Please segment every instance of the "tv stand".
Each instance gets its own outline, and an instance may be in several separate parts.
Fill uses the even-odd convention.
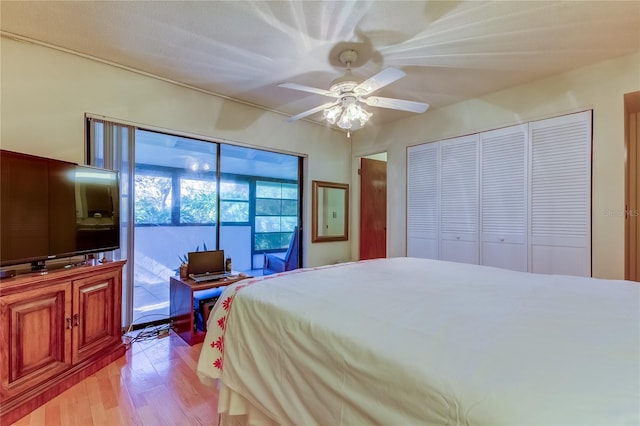
[[[122,339],[121,312],[122,306],[122,271],[125,261],[114,261],[98,265],[50,270],[47,274],[35,272],[0,280],[0,424],[9,425],[88,376],[124,355],[125,349]]]

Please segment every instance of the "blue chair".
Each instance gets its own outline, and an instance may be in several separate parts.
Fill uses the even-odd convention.
[[[273,254],[264,254],[263,275],[270,275],[276,273],[297,269],[299,265],[298,259],[299,255],[299,235],[298,228],[297,225],[294,229],[292,237],[290,241],[289,246],[285,255],[284,258],[279,257]]]
[[[206,331],[206,324],[211,310],[225,288],[223,287],[218,287],[210,289],[197,291],[193,291],[194,311],[194,332],[201,331]]]

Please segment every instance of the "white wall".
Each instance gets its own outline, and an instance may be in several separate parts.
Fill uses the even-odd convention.
[[[624,138],[624,94],[640,90],[640,53],[631,55],[607,61],[503,91],[410,117],[392,126],[380,127],[369,126],[353,134],[353,158],[384,150],[388,152],[388,256],[402,256],[406,254],[406,146],[478,132],[593,108],[592,259],[594,277],[624,279],[624,218],[606,213],[612,211],[624,211],[624,173],[625,161]]]
[[[345,138],[343,133],[303,121],[287,123],[284,116],[83,57],[39,45],[2,38],[0,42],[1,63],[0,74],[0,148],[80,163],[84,162],[85,125],[84,114],[88,113],[153,128],[184,133],[190,136],[221,140],[236,144],[287,152],[306,156],[304,193],[305,199],[303,219],[305,266],[314,266],[333,263],[337,260],[351,257],[349,242],[310,244],[311,180],[347,182],[351,179],[350,143]]]

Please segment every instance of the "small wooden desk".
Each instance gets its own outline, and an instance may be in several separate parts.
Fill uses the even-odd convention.
[[[170,318],[173,331],[176,333],[191,346],[203,342],[206,333],[199,330],[194,330],[195,319],[194,312],[194,292],[204,290],[220,287],[225,287],[238,281],[252,277],[248,275],[244,276],[235,273],[231,276],[220,280],[201,283],[196,283],[190,279],[181,279],[177,276],[170,277]]]

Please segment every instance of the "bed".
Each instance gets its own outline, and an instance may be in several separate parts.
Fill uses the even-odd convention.
[[[223,424],[280,425],[426,425],[640,425],[640,283],[554,275],[538,275],[476,265],[412,258],[389,258],[306,269],[236,283],[224,291],[209,318],[208,329],[197,367],[202,378],[215,379],[220,389],[218,408]]]

